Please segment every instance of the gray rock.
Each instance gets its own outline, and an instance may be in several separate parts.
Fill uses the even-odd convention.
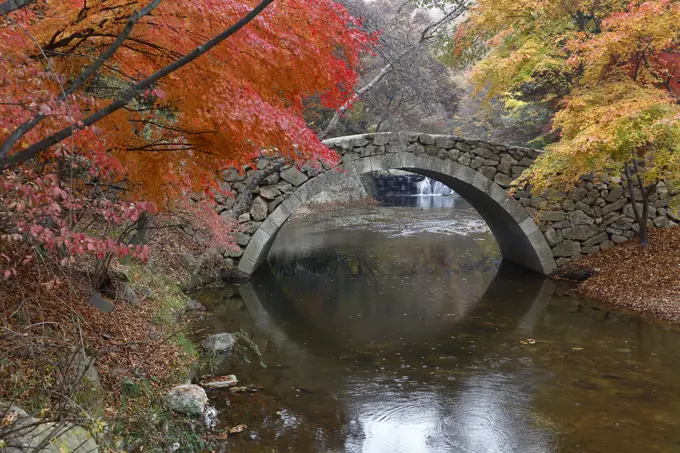
[[[594,219],[590,217],[581,210],[576,210],[569,213],[568,216],[570,222],[572,226],[585,225],[590,225],[594,223]]]
[[[581,252],[584,254],[591,254],[600,251],[600,246],[598,245],[597,245],[590,247],[586,247],[582,248]]]
[[[576,187],[571,190],[568,195],[569,199],[575,202],[583,200],[586,196],[587,192],[584,188],[578,187]]]
[[[578,240],[579,241],[584,241],[594,237],[598,234],[599,230],[598,226],[594,225],[578,225],[573,227],[562,230],[563,236],[566,239]]]
[[[610,191],[607,195],[605,199],[608,203],[613,203],[623,196],[623,192],[624,194],[624,189],[619,187],[620,188],[615,188]]]
[[[268,209],[269,213],[272,213],[279,205],[285,201],[286,197],[284,196],[280,196],[268,204]]]
[[[274,173],[264,178],[263,183],[263,184],[268,185],[274,185],[278,183],[281,179],[281,178],[278,173]]]
[[[272,200],[279,196],[281,193],[277,188],[273,187],[269,187],[265,186],[260,188],[260,196],[265,199],[268,200]]]
[[[435,144],[435,140],[431,135],[427,134],[420,134],[418,138],[419,142],[425,145],[431,145]]]
[[[241,225],[241,231],[247,234],[253,234],[258,230],[262,223],[263,222],[258,222],[250,221],[252,222],[247,222]]]
[[[455,142],[452,137],[445,136],[447,137],[437,137],[435,141],[436,146],[439,148],[446,149],[450,149],[454,148],[455,144]]]
[[[609,205],[604,206],[602,210],[602,214],[606,216],[608,214],[611,212],[617,211],[622,208],[626,204],[627,200],[624,198],[622,198],[613,203]]]
[[[187,311],[205,311],[206,309],[204,305],[192,299],[188,299],[186,307]]]
[[[609,240],[605,240],[607,241],[603,241],[600,245],[600,249],[603,250],[608,250],[614,247],[615,246],[614,242],[613,242]]]
[[[294,190],[293,186],[289,183],[284,181],[281,181],[274,186],[283,193],[285,194],[289,194],[293,192]]]
[[[587,214],[591,214],[591,208],[589,204],[587,202],[583,201],[579,201],[574,204],[576,210],[579,210]]]
[[[660,228],[668,227],[670,222],[670,220],[665,216],[660,216],[653,219],[653,223],[655,227]]]
[[[494,178],[497,172],[496,168],[490,167],[482,167],[480,171],[484,176],[491,180]]]
[[[553,255],[556,257],[572,257],[579,254],[581,250],[580,244],[581,243],[569,240],[565,240],[560,244],[552,249]]]
[[[243,213],[245,214],[241,214],[238,218],[238,223],[241,224],[248,222],[251,220],[251,216],[250,213]]]
[[[214,353],[230,352],[236,342],[232,334],[228,333],[220,333],[205,338],[201,343],[201,347],[206,351]]]
[[[250,214],[252,218],[256,221],[262,221],[266,219],[268,214],[268,205],[266,200],[261,197],[257,197],[252,203],[250,210]]]
[[[232,235],[232,239],[239,245],[241,246],[245,246],[249,243],[251,236],[246,234],[242,232],[237,232]]]
[[[199,386],[191,384],[185,384],[173,388],[166,394],[163,400],[167,407],[176,412],[192,415],[201,415],[203,412],[208,401],[208,398],[204,389]]]
[[[224,255],[225,257],[230,258],[238,258],[242,256],[243,255],[243,251],[241,247],[237,245],[232,246],[234,247],[229,247],[225,250]]]
[[[544,234],[546,240],[551,247],[555,247],[562,242],[563,238],[561,231],[556,231],[553,227],[548,227]]]
[[[608,239],[608,235],[607,234],[603,232],[583,242],[583,246],[587,248],[587,247],[591,247],[595,245],[597,245],[607,240]]]
[[[179,258],[180,262],[184,268],[190,271],[194,270],[198,265],[198,261],[196,259],[192,254],[187,252],[188,253],[180,253]]]
[[[572,200],[566,199],[562,204],[562,209],[566,211],[573,211],[575,208],[574,202]]]
[[[301,185],[308,180],[308,177],[295,167],[290,167],[285,170],[281,171],[280,177],[292,185],[297,187]]]
[[[224,171],[223,174],[223,180],[227,182],[232,182],[241,181],[245,180],[246,176],[245,172],[240,174],[238,170],[234,168],[230,168],[230,169]]]
[[[138,303],[139,299],[134,289],[127,283],[120,284],[120,297],[125,301],[134,305]]]
[[[544,211],[540,213],[540,221],[560,222],[566,220],[566,214],[562,211]]]
[[[617,235],[613,235],[612,238],[613,243],[616,244],[621,244],[627,242],[629,239],[624,236]]]
[[[499,173],[495,175],[494,180],[495,183],[504,188],[508,188],[514,179],[501,173]]]

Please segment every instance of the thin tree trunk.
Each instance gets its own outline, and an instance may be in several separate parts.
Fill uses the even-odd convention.
[[[369,82],[356,92],[354,96],[339,108],[335,113],[333,117],[327,126],[321,134],[319,134],[319,139],[323,140],[324,139],[337,128],[341,115],[345,113],[362,95],[371,89],[376,85],[388,74],[394,69],[391,63],[381,69],[381,71]]]

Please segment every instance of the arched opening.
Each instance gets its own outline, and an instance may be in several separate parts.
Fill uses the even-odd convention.
[[[399,170],[425,176],[448,186],[468,202],[480,215],[488,225],[497,241],[504,259],[513,262],[544,275],[551,273],[556,267],[551,250],[542,233],[529,214],[519,202],[508,195],[507,191],[483,174],[470,167],[461,163],[427,154],[416,154],[408,151],[411,146],[394,147],[394,152],[370,156],[352,155],[352,161],[348,158],[340,168],[329,170],[314,177],[297,188],[267,219],[253,236],[239,264],[239,270],[246,275],[252,275],[264,261],[281,227],[288,219],[293,211],[329,187],[346,184],[348,180],[356,180],[369,173],[379,170]]]

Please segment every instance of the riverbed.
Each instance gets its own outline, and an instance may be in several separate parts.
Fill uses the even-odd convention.
[[[680,452],[680,332],[561,295],[555,283],[502,260],[490,231],[472,208],[459,197],[393,197],[378,206],[335,212],[313,221],[290,221],[280,231],[267,262],[250,282],[231,287],[206,289],[192,295],[211,310],[202,325],[202,334],[244,330],[260,348],[266,368],[254,360],[246,364],[235,354],[220,366],[218,374],[236,374],[243,384],[261,389],[255,393],[210,393],[222,427],[245,424],[249,427],[226,441],[226,452],[480,452],[546,453],[551,452]]]

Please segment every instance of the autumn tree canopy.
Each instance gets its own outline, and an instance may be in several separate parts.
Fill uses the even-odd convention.
[[[95,240],[77,228],[78,221],[97,218],[118,224],[139,219],[142,213],[156,210],[142,199],[162,204],[179,201],[193,192],[215,187],[218,176],[227,166],[249,164],[262,152],[275,152],[294,161],[336,158],[307,127],[302,117],[303,101],[314,95],[326,106],[334,109],[346,103],[355,82],[361,54],[369,49],[376,37],[361,30],[359,21],[333,0],[221,0],[69,0],[57,2],[0,1],[0,166],[4,166],[0,184],[0,194],[7,216],[20,218],[17,231],[2,222],[4,237],[27,234],[54,249],[68,248],[71,253],[95,252],[125,255],[130,248],[109,237]],[[135,248],[137,255],[144,256],[146,252]]]
[[[631,188],[636,183],[641,193],[634,196],[645,204],[649,195],[662,178],[669,184],[677,184],[680,174],[680,2],[673,0],[653,0],[645,2],[622,0],[583,0],[573,1],[551,0],[479,0],[465,24],[458,30],[453,51],[454,58],[463,63],[476,62],[473,77],[477,90],[488,98],[502,98],[509,108],[520,112],[532,103],[545,103],[554,107],[553,128],[560,137],[520,180],[530,182],[536,191],[566,188],[586,173],[597,172],[625,175]],[[645,213],[636,208],[636,215],[641,225],[641,238],[645,240]]]

